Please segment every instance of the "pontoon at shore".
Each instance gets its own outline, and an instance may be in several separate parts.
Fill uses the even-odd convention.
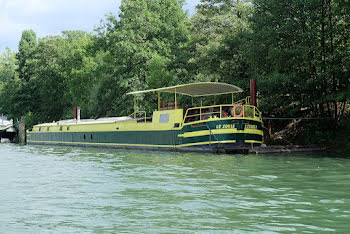
[[[256,106],[255,93],[253,98],[248,97],[234,103],[234,94],[242,92],[241,88],[229,84],[213,82],[201,82],[148,90],[127,93],[134,96],[134,112],[130,116],[93,119],[81,119],[77,117],[73,119],[35,125],[31,130],[27,130],[27,144],[42,144],[76,146],[84,146],[110,148],[144,149],[159,150],[190,151],[206,151],[215,152],[222,151],[227,152],[247,150],[251,147],[261,145],[263,137],[261,113]],[[158,107],[151,116],[147,116],[145,111],[137,111],[136,95],[150,92],[158,94]],[[207,106],[194,106],[193,98],[205,96],[214,96],[214,104]],[[183,109],[177,101],[177,95],[186,95],[192,97],[192,105]],[[215,104],[215,96],[224,95],[233,95],[229,104]],[[161,105],[161,93],[172,93],[174,97],[174,102]]]

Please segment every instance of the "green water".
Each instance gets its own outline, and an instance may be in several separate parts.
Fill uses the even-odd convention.
[[[248,233],[255,232],[278,233],[316,233],[329,232],[346,233],[350,231],[350,157],[331,155],[305,154],[293,155],[215,155],[211,154],[107,150],[78,148],[21,146],[8,144],[1,144],[0,152],[0,233],[64,233],[91,232],[114,233],[191,233],[195,232],[224,233]]]

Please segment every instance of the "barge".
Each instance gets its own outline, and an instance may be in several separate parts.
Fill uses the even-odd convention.
[[[2,143],[3,139],[7,139],[11,142],[12,142],[17,133],[17,132],[14,126],[13,125],[13,120],[7,120],[7,116],[2,115],[0,123],[0,138]]]
[[[224,152],[247,151],[253,146],[261,146],[263,138],[263,128],[262,116],[256,105],[255,91],[251,94],[252,98],[248,97],[239,101],[234,102],[234,94],[242,92],[241,88],[231,84],[212,82],[202,82],[127,93],[134,96],[134,112],[129,116],[92,119],[80,119],[77,115],[74,119],[36,125],[26,132],[28,144],[52,145],[101,147],[106,148],[143,149],[155,150]],[[154,93],[158,95],[158,108],[149,116],[143,111],[137,111],[136,96],[145,93]],[[214,96],[214,103],[206,106],[194,105],[194,98]],[[177,101],[178,94],[192,97],[192,104],[187,107],[182,107]],[[161,93],[172,93],[174,97],[174,103],[161,104]],[[217,95],[229,95],[230,103],[222,104],[216,104]]]

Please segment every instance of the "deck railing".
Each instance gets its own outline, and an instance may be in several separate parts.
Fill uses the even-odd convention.
[[[140,120],[144,119],[144,122],[148,121],[147,120],[146,112],[144,111],[139,111],[137,112],[133,112],[133,113],[129,115],[129,117],[133,117],[135,119],[139,121]]]
[[[204,120],[211,118],[246,118],[258,120],[261,120],[262,118],[261,112],[258,110],[256,106],[248,105],[246,104],[242,104],[242,102],[236,102],[233,104],[229,104],[217,105],[198,107],[188,108],[186,111],[184,119],[184,124],[197,121]],[[243,113],[241,113],[241,116],[236,115],[236,117],[232,111],[233,107],[238,104],[239,104],[243,106]],[[245,98],[244,101],[246,101]]]

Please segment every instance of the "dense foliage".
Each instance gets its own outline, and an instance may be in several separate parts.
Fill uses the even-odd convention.
[[[82,117],[89,118],[108,116],[129,115],[133,110],[132,98],[125,94],[131,91],[199,81],[218,81],[238,85],[247,91],[242,95],[248,95],[249,79],[257,79],[260,101],[260,108],[266,117],[328,117],[334,119],[333,127],[341,125],[348,114],[348,105],[350,98],[350,39],[350,7],[347,0],[296,0],[292,1],[264,0],[202,0],[196,8],[196,12],[191,18],[183,9],[183,0],[122,0],[119,15],[107,15],[93,34],[80,31],[66,31],[57,36],[49,36],[37,39],[34,31],[30,30],[23,31],[17,52],[13,52],[8,49],[0,56],[0,111],[15,119],[24,116],[29,124],[73,117],[73,106],[82,107]],[[139,96],[139,106],[149,111],[153,110],[158,98],[151,96]]]

